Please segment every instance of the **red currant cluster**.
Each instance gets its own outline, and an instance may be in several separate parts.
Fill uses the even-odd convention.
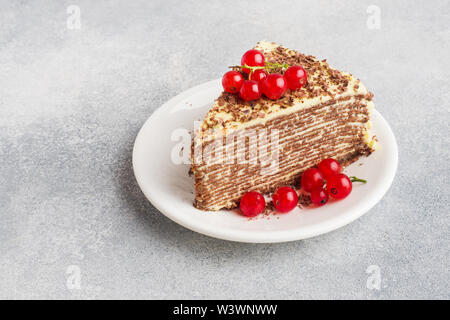
[[[241,65],[230,67],[241,71],[232,70],[225,73],[222,79],[222,84],[225,91],[231,93],[238,93],[243,100],[248,101],[259,99],[263,94],[268,98],[272,100],[277,100],[285,93],[287,89],[295,90],[303,87],[307,80],[307,75],[305,70],[300,66],[290,66],[282,64],[266,62],[264,56],[260,51],[254,49],[246,52],[241,59]],[[277,73],[269,73],[274,69],[286,69],[284,75]]]
[[[302,174],[301,183],[303,190],[310,193],[311,202],[318,206],[321,206],[328,202],[330,196],[337,200],[346,198],[352,192],[352,182],[361,182],[366,183],[367,181],[353,176],[349,177],[341,172],[341,167],[338,161],[331,159],[325,159],[319,163],[317,168],[312,168],[308,169]]]
[[[330,158],[321,161],[317,167],[308,169],[302,174],[301,181],[301,188],[310,195],[311,202],[317,206],[321,206],[327,203],[330,196],[337,200],[345,198],[352,192],[352,182],[361,182],[366,183],[367,181],[353,176],[349,177],[341,172],[341,166],[338,161]],[[272,196],[272,201],[275,208],[278,212],[283,213],[289,212],[297,206],[298,200],[297,192],[292,187],[279,187]],[[266,203],[262,194],[255,191],[250,191],[243,196],[240,202],[240,210],[245,216],[252,217],[256,216],[264,210]]]

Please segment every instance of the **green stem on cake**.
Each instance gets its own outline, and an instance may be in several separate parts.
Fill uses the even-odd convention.
[[[270,71],[274,69],[285,69],[289,68],[289,65],[285,63],[286,64],[282,64],[276,63],[267,62],[266,61],[265,66],[257,66],[239,65],[229,66],[229,68],[236,69],[246,69],[250,70],[249,74],[251,75],[254,71],[263,69],[270,70]]]
[[[358,182],[367,183],[367,180],[361,179],[354,176],[350,176],[349,178],[351,182]]]
[[[286,63],[282,64],[276,63],[267,62],[265,63],[267,67],[274,69],[279,69],[277,68],[285,69],[289,68],[289,65]]]
[[[262,69],[266,69],[268,67],[264,66],[255,66],[239,65],[235,65],[233,66],[229,66],[229,68],[236,69],[248,69],[252,72],[256,70]]]

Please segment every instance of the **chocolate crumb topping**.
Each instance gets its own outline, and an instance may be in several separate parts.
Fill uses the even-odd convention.
[[[234,122],[238,123],[242,123],[254,120],[258,118],[264,118],[270,113],[276,110],[288,108],[300,102],[304,103],[309,99],[313,99],[319,97],[325,97],[333,99],[349,91],[353,91],[357,92],[360,87],[360,82],[351,75],[331,68],[325,58],[321,61],[310,55],[306,55],[273,43],[269,44],[273,47],[268,48],[259,42],[255,48],[263,52],[267,62],[273,63],[293,65],[300,65],[306,70],[308,77],[307,83],[300,90],[288,90],[280,100],[273,101],[264,96],[257,100],[253,101],[244,101],[236,94],[224,92],[220,95],[215,106],[206,117],[203,130],[220,127],[226,128]],[[283,73],[283,69],[275,69],[273,72]],[[222,121],[218,121],[219,117]]]

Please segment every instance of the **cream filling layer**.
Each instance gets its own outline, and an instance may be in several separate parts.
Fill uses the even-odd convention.
[[[218,128],[207,131],[206,134],[201,135],[203,132],[199,131],[195,138],[195,145],[205,142],[220,138],[237,130],[242,130],[255,125],[263,125],[268,121],[278,117],[290,114],[315,105],[329,101],[331,97],[317,97],[313,99],[309,99],[308,103],[302,102],[296,104],[288,108],[281,108],[276,112],[270,114],[264,118],[260,118],[240,124],[228,129]],[[370,129],[371,125],[369,120],[365,126],[364,141],[368,146],[374,149],[375,145],[375,141],[370,134]],[[374,102],[365,100],[368,108],[369,118],[374,108]],[[357,101],[356,97],[352,97],[345,103],[353,103]],[[349,97],[350,93],[336,98],[336,99]],[[322,127],[325,127],[327,123],[325,121]],[[315,128],[316,127],[312,127],[311,130]]]

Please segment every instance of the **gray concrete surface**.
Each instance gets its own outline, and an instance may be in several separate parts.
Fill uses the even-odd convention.
[[[0,298],[30,298],[238,298],[348,298],[353,299],[450,298],[449,140],[450,1],[431,1],[272,1],[11,1],[0,1]],[[226,66],[238,62],[242,52],[261,39],[272,40],[328,60],[334,66],[354,73],[375,93],[376,107],[390,123],[398,139],[400,162],[395,182],[388,193],[376,207],[356,222],[329,234],[308,240],[282,244],[256,245],[225,242],[191,232],[165,218],[144,197],[136,184],[131,167],[131,152],[135,136],[143,123],[163,102],[190,87],[221,76]],[[77,5],[81,11],[80,29],[76,29],[76,13],[68,5]],[[380,289],[376,289],[377,270],[381,280]],[[380,29],[375,20],[379,8]]]

